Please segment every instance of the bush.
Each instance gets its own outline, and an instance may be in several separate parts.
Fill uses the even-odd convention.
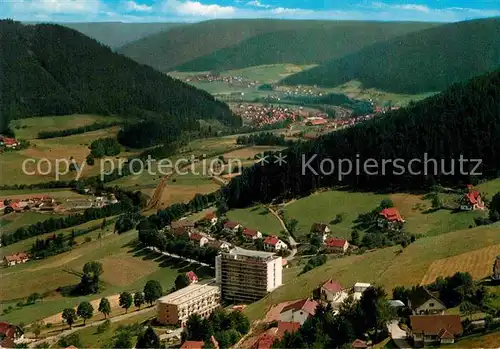
[[[86,243],[93,241],[92,240],[92,238],[90,236],[86,236],[84,240]]]
[[[97,326],[97,328],[96,332],[99,334],[103,333],[111,327],[111,321],[108,319],[106,319],[103,323]]]

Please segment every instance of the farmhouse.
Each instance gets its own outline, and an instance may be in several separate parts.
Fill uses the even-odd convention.
[[[461,201],[460,208],[462,211],[483,210],[485,209],[485,205],[481,198],[481,195],[479,191],[475,190],[472,189],[472,185],[467,185],[468,191],[464,196]]]
[[[394,207],[389,208],[385,208],[380,212],[380,216],[378,220],[378,227],[385,228],[391,230],[397,230],[401,229],[403,224],[405,221],[400,214],[398,209]]]
[[[203,219],[204,221],[208,222],[212,225],[215,225],[217,223],[218,219],[215,213],[213,212],[208,212]]]
[[[224,228],[231,230],[236,233],[241,226],[239,223],[230,221],[226,221],[228,222],[224,223]]]
[[[18,326],[10,324],[6,322],[0,322],[0,348],[14,348],[16,344],[22,342],[24,338],[24,333],[22,329]]]
[[[264,249],[270,251],[276,251],[285,250],[289,247],[288,246],[276,236],[269,236],[264,239],[263,244],[264,242]]]
[[[463,333],[463,329],[460,317],[459,315],[410,315],[410,325],[415,347],[423,347],[424,345],[435,344],[447,344],[454,343],[456,338]]]
[[[4,146],[6,148],[16,148],[19,144],[19,143],[16,139],[12,138],[10,138],[0,135],[0,146]]]
[[[330,230],[327,224],[319,223],[313,223],[313,224],[310,231],[311,235],[315,235],[320,237],[320,238],[323,242],[326,240],[328,232],[329,234],[330,232]]]
[[[209,242],[208,238],[197,232],[192,232],[194,233],[189,234],[189,239],[199,246],[200,247],[202,247]]]
[[[245,228],[243,231],[243,235],[245,239],[250,240],[255,240],[259,238],[262,238],[262,233],[256,230]]]
[[[314,316],[318,302],[308,298],[307,299],[303,299],[293,303],[283,308],[280,314],[280,321],[289,322],[294,322],[299,323],[301,326],[309,317]]]
[[[4,265],[8,266],[12,266],[23,263],[27,262],[29,260],[29,256],[27,253],[23,252],[19,252],[8,256],[4,256]]]
[[[494,262],[493,269],[492,279],[497,281],[500,280],[500,256],[497,256]]]
[[[196,274],[192,271],[190,271],[185,274],[190,283],[191,284],[196,283],[198,282],[198,278]]]
[[[349,244],[346,239],[332,238],[327,238],[325,242],[325,250],[329,253],[337,253],[342,254],[346,252],[349,246]]]
[[[344,289],[340,283],[334,280],[330,279],[322,285],[319,289],[319,298],[324,301],[328,302],[332,305],[333,309],[338,309],[339,305],[348,297],[348,293]]]
[[[205,245],[208,247],[216,249],[220,251],[224,251],[227,252],[230,250],[231,246],[229,243],[223,241],[213,240],[209,240],[209,242]]]
[[[193,228],[194,230],[194,222],[193,222],[189,220],[186,219],[177,221],[171,223],[171,227],[172,231],[175,235],[180,235],[189,234],[189,233]]]
[[[408,305],[412,309],[413,314],[417,315],[426,314],[442,314],[446,310],[446,306],[426,288],[422,286],[417,288],[409,294]]]

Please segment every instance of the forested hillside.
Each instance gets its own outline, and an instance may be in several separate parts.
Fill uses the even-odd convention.
[[[285,78],[281,83],[293,85],[300,84],[333,87],[352,80],[360,80],[365,88],[376,88],[397,93],[415,93],[441,91],[450,85],[493,70],[500,66],[500,18],[491,18],[448,24],[409,34],[366,47],[355,53],[329,61],[319,66]]]
[[[368,45],[389,39],[407,32],[428,28],[430,25],[426,23],[398,23],[376,22],[352,22],[338,23],[332,22],[327,24],[322,24],[314,28],[309,28],[277,31],[263,34],[247,39],[235,45],[219,50],[207,55],[175,67],[177,71],[201,71],[238,69],[248,67],[269,64],[291,63],[296,64],[310,64],[321,63],[326,60],[340,57],[358,50]]]
[[[181,23],[133,23],[111,22],[90,22],[88,23],[59,23],[62,25],[80,32],[112,48],[117,48],[129,43],[159,32],[165,31],[187,24]]]
[[[17,22],[5,20],[0,22],[0,67],[2,72],[0,112],[3,120],[34,116],[80,113],[111,114],[151,120],[161,120],[164,126],[170,126],[175,132],[196,127],[199,119],[216,119],[227,125],[240,126],[241,119],[233,115],[226,104],[217,101],[209,94],[133,61],[119,54],[76,31],[62,26],[45,24],[32,26],[25,26]]]
[[[467,83],[452,86],[447,91],[401,109],[348,129],[331,133],[313,141],[296,145],[287,151],[286,164],[281,166],[273,161],[264,166],[258,165],[245,169],[241,176],[232,180],[226,190],[229,207],[247,206],[255,202],[269,202],[275,199],[307,195],[319,188],[345,184],[354,190],[418,190],[436,183],[453,185],[470,183],[474,178],[465,174],[471,172],[477,163],[470,161],[459,163],[460,159],[482,159],[482,164],[476,171],[487,177],[500,176],[500,97],[500,69],[493,73],[475,78]],[[349,159],[352,164],[352,171],[339,179],[338,159]],[[325,159],[332,159],[336,171],[329,175],[331,164],[323,163],[323,173],[319,164]],[[437,159],[437,168],[433,162],[428,162],[426,171],[423,163],[425,159]],[[376,160],[377,167],[373,167],[373,161],[367,162],[369,167],[366,171],[363,164],[370,158]],[[355,175],[357,158],[360,165],[359,175]],[[348,172],[348,165],[344,163],[342,172]],[[413,159],[420,159],[420,162],[409,163]],[[383,165],[383,160],[395,161]],[[445,160],[442,166],[441,158]]]
[[[310,43],[312,51],[319,48],[322,39],[339,39],[337,50],[348,50],[381,40],[434,26],[436,25],[428,23],[385,23],[346,21],[284,20],[258,19],[234,19],[230,20],[213,20],[194,24],[179,28],[174,28],[165,33],[154,34],[120,48],[119,52],[141,63],[149,65],[163,72],[173,71],[179,66],[198,58],[202,59],[182,68],[184,70],[194,68],[214,67],[223,62],[221,69],[246,67],[256,64],[279,63],[286,59],[294,59],[306,63],[315,56],[313,52],[308,52]],[[336,43],[326,51],[322,48],[319,54],[324,59],[326,55],[335,51]],[[344,38],[340,39],[343,34],[352,32],[354,40],[362,42],[350,42]],[[260,36],[244,44],[243,40]],[[214,55],[214,53],[224,48],[228,49]],[[229,47],[237,45],[234,49]]]

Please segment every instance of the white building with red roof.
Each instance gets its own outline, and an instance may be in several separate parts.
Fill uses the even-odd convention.
[[[207,222],[209,222],[212,226],[216,224],[218,220],[217,216],[216,216],[215,212],[210,212],[206,214],[203,219],[204,220]]]
[[[11,255],[5,256],[4,257],[4,265],[8,266],[12,266],[23,263],[27,262],[29,259],[29,255],[25,252],[19,252]]]
[[[287,322],[295,322],[301,325],[306,321],[309,317],[314,316],[318,302],[309,298],[307,298],[295,302],[283,308],[280,314],[280,321]]]
[[[325,250],[329,253],[337,253],[342,254],[346,252],[349,247],[349,243],[347,240],[338,238],[327,238],[325,242]]]
[[[344,300],[348,298],[348,293],[343,287],[340,283],[331,279],[326,282],[320,287],[320,299],[327,302],[331,303],[333,309],[337,309]]]
[[[485,209],[485,205],[483,201],[482,202],[481,194],[478,190],[473,190],[472,184],[467,186],[468,191],[464,196],[461,201],[460,208],[462,211],[483,210]]]
[[[190,271],[185,274],[188,279],[190,283],[191,284],[196,283],[198,282],[198,278],[196,274],[192,271]]]
[[[258,231],[253,229],[245,228],[243,231],[243,235],[245,239],[250,240],[255,240],[259,238],[262,238],[262,233]]]
[[[288,246],[281,240],[276,236],[269,236],[264,239],[263,243],[264,245],[264,249],[268,251],[277,251],[284,250],[288,249]]]
[[[208,238],[197,232],[192,232],[194,233],[189,234],[189,239],[200,246],[201,247],[202,247],[209,242]]]
[[[228,221],[224,223],[224,228],[227,229],[234,231],[232,232],[237,232],[240,227],[243,227],[239,223],[231,221]]]
[[[389,207],[391,208],[386,208],[381,211],[379,215],[378,226],[386,228],[392,230],[396,230],[400,229],[405,222],[399,211],[396,207]]]

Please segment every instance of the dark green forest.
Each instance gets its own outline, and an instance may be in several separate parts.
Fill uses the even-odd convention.
[[[387,91],[403,93],[415,93],[441,91],[454,83],[461,82],[478,75],[486,73],[500,67],[500,18],[489,18],[448,24],[404,35],[366,47],[355,53],[331,60],[319,66],[285,78],[281,83],[293,85],[302,84],[330,87],[337,86],[352,80],[359,80],[365,88],[376,88]]]
[[[318,64],[331,59],[342,57],[347,54],[355,52],[366,46],[417,30],[429,28],[429,23],[398,23],[376,22],[349,22],[339,23],[333,22],[327,23],[319,22],[314,26],[306,26],[302,27],[300,22],[296,20],[297,28],[275,31],[252,37],[237,44],[214,52],[208,55],[198,58],[175,67],[179,71],[204,71],[217,70],[221,71],[270,64],[290,63],[297,64]]]
[[[346,52],[379,41],[438,25],[431,23],[405,22],[384,23],[353,21],[297,20],[252,19],[224,19],[206,21],[179,28],[173,28],[165,33],[154,34],[126,45],[119,49],[119,52],[141,63],[146,64],[164,72],[180,69],[183,64],[190,64],[181,69],[192,68],[196,70],[225,63],[217,69],[246,67],[257,64],[281,63],[290,59],[306,62],[318,62],[313,50],[320,49],[318,55],[326,60],[331,52],[335,57],[335,50]],[[339,43],[326,48],[320,46],[322,37],[339,39]],[[344,34],[353,32],[352,43],[340,37]],[[199,58],[199,62],[187,63]],[[313,34],[320,37],[306,37]],[[359,43],[353,42],[359,39]]]
[[[500,142],[500,70],[475,78],[466,83],[454,85],[444,92],[397,110],[347,129],[321,136],[317,140],[294,145],[286,151],[287,163],[280,167],[277,163],[258,164],[244,170],[242,175],[232,180],[224,190],[230,207],[242,207],[257,202],[269,202],[275,199],[303,196],[323,187],[346,186],[356,190],[390,191],[395,190],[420,190],[438,183],[450,185],[463,185],[479,178],[464,173],[472,171],[476,162],[463,162],[460,169],[460,159],[482,159],[481,165],[476,171],[482,173],[483,178],[500,176],[500,154],[498,146]],[[338,159],[350,160],[353,167],[352,172],[339,179]],[[331,171],[331,165],[323,163],[323,172],[319,171],[323,159],[331,159],[335,167],[333,173],[320,175]],[[436,163],[429,161],[424,165],[425,156],[429,159],[437,159]],[[356,174],[357,159],[360,167],[359,175]],[[395,160],[384,165],[382,160]],[[378,167],[372,167],[373,162],[370,158],[375,160]],[[369,165],[367,170],[363,168],[366,160]],[[420,162],[409,163],[413,159],[420,159]],[[345,164],[342,171],[346,172],[348,168]],[[450,161],[455,161],[454,169]],[[411,164],[412,175],[408,169]],[[403,165],[403,171],[398,167]]]
[[[216,119],[229,126],[241,126],[241,119],[232,114],[227,105],[214,99],[210,94],[160,73],[149,67],[141,65],[119,54],[76,31],[59,25],[44,24],[28,26],[9,20],[2,20],[0,24],[0,40],[2,53],[0,57],[0,67],[3,73],[1,88],[0,111],[3,123],[10,119],[34,116],[71,114],[76,113],[92,113],[104,115],[121,115],[132,118],[146,119],[165,124],[178,132],[191,128],[197,128],[199,119]],[[168,141],[168,137],[160,141]]]

